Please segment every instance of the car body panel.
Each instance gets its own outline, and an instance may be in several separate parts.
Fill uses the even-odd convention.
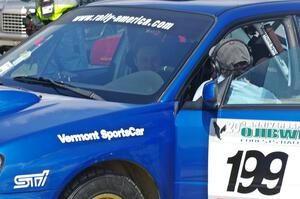
[[[18,198],[26,198],[31,197],[42,198],[47,197],[56,199],[68,183],[82,171],[98,163],[113,160],[120,160],[130,162],[139,166],[147,171],[153,178],[162,199],[172,198],[176,199],[185,198],[208,198],[208,173],[209,135],[211,119],[216,118],[276,120],[299,121],[299,109],[290,110],[286,109],[278,110],[263,110],[221,109],[217,111],[205,110],[192,110],[178,109],[178,96],[189,78],[208,51],[221,36],[233,26],[254,18],[278,17],[287,14],[295,14],[300,13],[300,2],[259,2],[239,4],[235,1],[217,5],[217,1],[166,2],[148,1],[117,1],[113,2],[94,3],[90,6],[110,6],[139,7],[155,9],[166,9],[211,15],[215,17],[215,23],[182,67],[168,87],[163,93],[158,102],[142,105],[90,100],[43,93],[32,92],[41,97],[40,101],[22,109],[3,114],[0,118],[0,127],[2,134],[0,140],[0,151],[5,158],[3,167],[0,174],[0,194],[11,194]],[[91,134],[97,131],[100,137],[101,130],[110,131],[131,128],[144,128],[144,133],[140,136],[133,136],[113,138],[109,140],[103,137],[82,141],[71,141],[62,137],[87,133]],[[40,174],[44,171],[49,171],[44,186],[27,188],[25,194],[23,189],[14,189],[16,176],[30,174]]]
[[[180,11],[187,12],[192,12],[202,14],[214,15],[218,15],[230,9],[247,5],[254,4],[258,4],[264,2],[259,0],[254,0],[238,1],[234,0],[224,1],[216,0],[208,1],[210,0],[190,1],[163,1],[147,0],[137,1],[139,0],[131,1],[118,1],[112,0],[114,1],[105,1],[95,2],[86,6],[104,6],[108,5],[113,6],[117,6],[121,5],[123,6],[138,7],[149,8],[164,9]]]
[[[2,121],[0,125],[1,132],[9,132],[1,136],[2,147],[1,151],[4,156],[11,153],[15,153],[13,158],[5,157],[5,164],[13,166],[6,167],[2,170],[5,174],[0,177],[3,179],[0,193],[9,193],[18,189],[13,190],[14,184],[14,178],[16,174],[23,174],[38,173],[48,169],[50,170],[46,186],[39,189],[59,189],[66,183],[76,176],[81,170],[99,161],[116,160],[121,160],[132,161],[144,168],[150,173],[158,179],[157,183],[164,189],[171,189],[165,180],[171,178],[172,174],[172,170],[163,173],[159,172],[158,165],[163,165],[170,168],[172,160],[170,145],[172,147],[171,132],[174,132],[172,125],[174,118],[172,112],[173,108],[172,104],[156,104],[143,106],[78,99],[77,103],[73,98],[42,94],[41,102],[21,111],[2,115]],[[131,127],[142,127],[146,130],[144,136],[136,139],[132,138],[106,140],[106,143],[98,140],[74,143],[61,143],[58,136],[64,134],[69,135],[99,131],[103,129],[112,130],[125,129]],[[157,126],[156,124],[162,120],[166,121],[164,125]],[[116,126],[113,118],[118,118],[119,124]],[[141,151],[139,150],[140,146],[147,146]],[[62,158],[67,156],[72,156],[72,159]],[[37,191],[36,187],[27,190]],[[74,162],[80,162],[84,164],[74,164]],[[168,158],[160,159],[161,155]],[[39,125],[31,125],[36,122]],[[59,163],[57,157],[61,157]],[[17,162],[23,162],[22,166]],[[32,154],[32,149],[36,150]],[[156,162],[162,162],[157,165]],[[135,117],[139,115],[138,119]]]

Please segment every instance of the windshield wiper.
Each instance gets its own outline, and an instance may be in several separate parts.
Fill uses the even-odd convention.
[[[75,93],[90,99],[101,100],[103,100],[104,99],[95,93],[89,90],[76,87],[72,85],[67,84],[63,82],[56,81],[51,79],[42,77],[24,76],[18,76],[13,78],[14,80],[26,83],[36,84],[40,84],[57,87],[57,88],[61,88],[66,90],[71,91]]]

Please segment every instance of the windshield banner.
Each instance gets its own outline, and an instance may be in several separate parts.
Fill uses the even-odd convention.
[[[174,23],[165,21],[163,20],[154,20],[150,18],[147,18],[143,16],[131,16],[119,15],[117,16],[111,13],[106,13],[108,14],[98,15],[83,15],[77,16],[71,21],[76,22],[83,22],[94,21],[106,23],[110,22],[132,24],[142,26],[146,26],[159,29],[166,30],[170,30],[174,25]]]

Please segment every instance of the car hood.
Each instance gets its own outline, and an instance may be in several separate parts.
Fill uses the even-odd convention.
[[[9,140],[35,133],[36,132],[47,131],[46,129],[57,128],[61,129],[66,125],[73,123],[79,123],[78,121],[88,120],[91,118],[101,118],[105,115],[111,115],[111,114],[136,107],[143,106],[141,105],[136,105],[121,103],[110,102],[99,100],[94,100],[70,97],[65,96],[41,93],[36,93],[14,89],[8,87],[0,86],[0,144]]]
[[[7,90],[4,89],[0,90],[0,116],[16,112],[26,108],[40,101],[40,98],[36,95],[32,93],[22,91],[18,90]]]

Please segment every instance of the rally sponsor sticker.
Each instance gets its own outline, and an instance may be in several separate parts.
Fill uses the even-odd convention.
[[[0,67],[0,75],[4,74],[14,66],[9,60],[8,62],[7,62],[1,66]]]
[[[21,53],[17,59],[12,62],[13,65],[17,65],[23,61],[27,60],[31,55],[31,51],[25,51]]]
[[[130,24],[140,26],[144,26],[158,29],[163,30],[169,30],[171,29],[176,25],[172,22],[166,21],[162,19],[155,19],[149,18],[142,16],[138,16],[120,15],[116,15],[113,13],[105,13],[107,14],[97,15],[80,15],[75,17],[72,21],[73,22],[99,22],[106,23],[111,22],[115,23]]]
[[[23,175],[19,175],[15,176],[14,180],[15,186],[14,184],[14,189],[34,188],[43,187],[44,187],[50,170],[45,170],[41,173],[27,174]]]
[[[123,128],[115,130],[109,130],[103,129],[99,131],[95,130],[95,131],[88,133],[70,134],[60,133],[62,134],[57,134],[57,137],[62,144],[72,143],[81,142],[98,141],[96,140],[109,141],[116,139],[126,138],[133,137],[139,137],[144,135],[144,128],[140,128],[130,127],[127,129],[123,129]]]
[[[208,181],[208,195],[210,199],[249,198],[257,199],[268,198],[276,199],[283,198],[294,198],[298,193],[298,189],[300,186],[300,173],[297,172],[300,159],[300,122],[259,120],[214,119],[213,118],[210,125],[209,146]]]

